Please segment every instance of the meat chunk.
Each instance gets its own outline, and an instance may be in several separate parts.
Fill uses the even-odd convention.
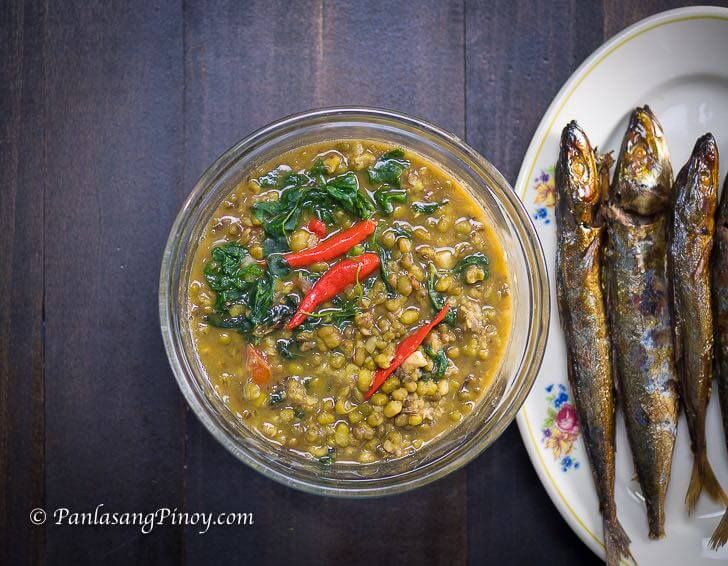
[[[416,368],[421,368],[426,366],[428,362],[427,358],[424,355],[420,350],[417,350],[409,356],[402,364],[402,366],[405,372],[408,372]]]
[[[478,304],[472,301],[465,301],[458,307],[458,317],[468,330],[478,333],[482,331],[484,326],[484,316]]]

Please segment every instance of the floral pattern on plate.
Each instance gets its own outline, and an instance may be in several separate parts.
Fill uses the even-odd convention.
[[[535,195],[533,201],[535,208],[533,214],[534,220],[542,221],[545,225],[552,223],[552,213],[549,211],[554,208],[556,200],[555,184],[554,177],[554,167],[546,167],[534,180],[534,187]]]
[[[547,415],[542,425],[543,439],[544,446],[552,453],[554,460],[558,462],[563,472],[580,467],[580,463],[572,454],[575,444],[580,432],[579,420],[574,406],[569,401],[569,392],[564,384],[550,384],[545,388],[547,395],[546,400],[548,404]]]

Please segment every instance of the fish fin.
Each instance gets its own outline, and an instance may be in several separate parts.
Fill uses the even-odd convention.
[[[598,149],[595,146],[594,151],[595,159],[599,178],[600,192],[601,196],[600,201],[603,203],[607,202],[609,197],[610,179],[610,169],[614,162],[612,151],[605,153],[600,153]]]
[[[704,487],[713,500],[723,503],[724,505],[728,505],[728,496],[721,486],[715,475],[707,458],[706,454],[703,469],[703,483]]]
[[[710,545],[711,549],[716,550],[721,547],[725,545],[728,540],[728,510],[726,510],[719,524],[711,537],[710,541]]]
[[[629,549],[630,540],[620,523],[615,516],[613,519],[604,519],[603,523],[606,559],[607,566],[618,566],[622,563],[622,558],[634,561]]]
[[[689,485],[685,500],[688,512],[688,514],[692,514],[703,487],[700,469],[700,465],[696,456],[693,465]]]
[[[716,477],[708,460],[704,448],[700,453],[695,456],[689,485],[686,497],[686,503],[689,515],[693,512],[703,488],[705,489],[712,499],[728,505],[728,497],[722,488]]]

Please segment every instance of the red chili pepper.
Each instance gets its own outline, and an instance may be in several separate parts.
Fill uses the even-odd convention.
[[[366,220],[356,224],[351,227],[324,240],[312,248],[283,255],[289,266],[295,268],[306,266],[314,263],[332,260],[346,253],[355,246],[363,241],[375,231],[376,227],[376,222],[370,220]]]
[[[378,254],[366,253],[354,258],[343,260],[330,269],[318,280],[304,297],[297,310],[287,326],[287,330],[292,330],[301,324],[316,307],[337,295],[348,286],[364,279],[373,273],[380,265]]]
[[[392,361],[388,367],[379,369],[375,373],[373,383],[364,398],[367,400],[375,393],[386,380],[410,355],[414,353],[432,329],[444,319],[450,309],[449,303],[445,305],[432,320],[416,330],[401,342],[398,346],[396,350]]]
[[[322,221],[316,218],[312,218],[307,225],[307,229],[314,234],[320,238],[322,238],[326,235],[327,231],[326,224]]]

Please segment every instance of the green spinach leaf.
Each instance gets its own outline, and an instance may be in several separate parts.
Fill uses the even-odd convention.
[[[407,200],[407,191],[400,189],[384,186],[373,193],[373,196],[379,210],[384,216],[390,216],[394,211],[394,203],[405,203]]]
[[[261,188],[270,189],[279,189],[291,186],[301,186],[311,183],[311,176],[305,173],[297,173],[293,171],[288,166],[282,165],[262,176],[257,179]]]
[[[444,351],[442,350],[435,352],[431,346],[424,346],[425,352],[433,361],[433,370],[428,373],[424,373],[421,378],[423,380],[432,380],[436,382],[443,378],[449,366],[449,359]]]
[[[245,248],[236,243],[228,243],[214,247],[211,254],[212,258],[205,266],[204,275],[210,288],[216,292],[215,312],[208,315],[207,321],[214,326],[225,328],[234,328],[246,333],[252,332],[254,328],[267,320],[271,316],[272,308],[274,279],[269,271],[265,271],[249,257]],[[232,316],[229,311],[235,304],[242,307],[243,313]]]
[[[345,324],[354,320],[355,316],[359,310],[359,303],[357,299],[348,300],[338,296],[332,300],[333,306],[325,308],[310,314],[306,322],[300,326],[303,330],[308,330],[323,324],[330,324],[340,328]]]
[[[262,269],[250,259],[245,248],[233,242],[214,247],[212,251],[212,259],[205,265],[204,272],[205,279],[212,290],[217,293],[215,308],[217,312],[227,312],[232,305],[238,303],[247,303],[255,289],[256,282],[264,273]]]
[[[314,161],[311,167],[308,171],[309,176],[319,176],[324,175],[327,171],[326,166],[325,166],[322,158],[318,157]]]
[[[479,251],[463,258],[457,263],[453,269],[453,272],[461,276],[469,266],[478,266],[482,268],[486,279],[489,277],[489,260],[487,256]]]
[[[261,201],[254,204],[251,209],[253,214],[262,224],[267,235],[274,238],[284,237],[297,228],[302,209],[301,205],[304,194],[304,188],[299,186],[291,186],[281,192],[278,201]]]
[[[389,229],[394,233],[397,238],[405,238],[411,240],[413,239],[413,235],[412,231],[407,228],[400,223],[394,223]]]
[[[380,222],[376,228],[369,246],[373,252],[379,256],[380,264],[379,274],[388,292],[389,298],[396,296],[396,290],[390,282],[389,274],[391,273],[389,269],[390,251],[380,244],[379,239]]]
[[[207,322],[214,327],[226,329],[233,329],[247,334],[253,330],[253,326],[252,322],[248,316],[232,316],[219,313],[212,313],[206,316]]]
[[[400,175],[410,166],[410,162],[404,158],[404,152],[401,148],[397,148],[386,153],[379,157],[373,166],[368,169],[368,177],[371,184],[386,184],[398,188],[400,187]]]
[[[284,402],[287,397],[287,393],[285,389],[281,388],[274,388],[270,393],[268,403],[271,406],[275,406],[280,404]]]
[[[318,180],[307,174],[299,174],[288,178],[294,180],[281,191],[278,201],[259,201],[252,206],[252,213],[262,224],[267,236],[275,239],[284,238],[298,227],[300,217],[305,210],[309,210],[318,218],[330,225],[335,222],[334,212],[338,209],[342,209],[353,217],[363,219],[371,217],[375,211],[375,205],[364,192],[359,190],[358,178],[352,171],[326,180],[322,175]]]
[[[296,340],[282,338],[276,341],[276,348],[279,354],[284,358],[289,360],[295,358],[301,354],[296,353]]]
[[[440,208],[448,204],[449,200],[445,200],[438,202],[416,202],[412,203],[411,207],[415,212],[423,214],[432,214]]]
[[[262,318],[258,320],[253,320],[253,327],[250,332],[254,337],[259,338],[267,335],[282,328],[287,321],[295,314],[300,298],[295,294],[289,294],[282,303],[270,307]]]
[[[362,219],[370,218],[374,214],[375,210],[374,205],[366,194],[359,190],[359,185],[357,176],[352,171],[328,180],[324,186],[324,189],[328,194],[332,201],[354,217]]]
[[[428,275],[426,281],[426,287],[430,301],[435,311],[439,312],[445,305],[447,299],[435,289],[436,279],[438,276],[437,270],[431,262],[428,266]],[[456,319],[456,310],[452,305],[444,320],[447,323],[451,325],[455,323]]]

